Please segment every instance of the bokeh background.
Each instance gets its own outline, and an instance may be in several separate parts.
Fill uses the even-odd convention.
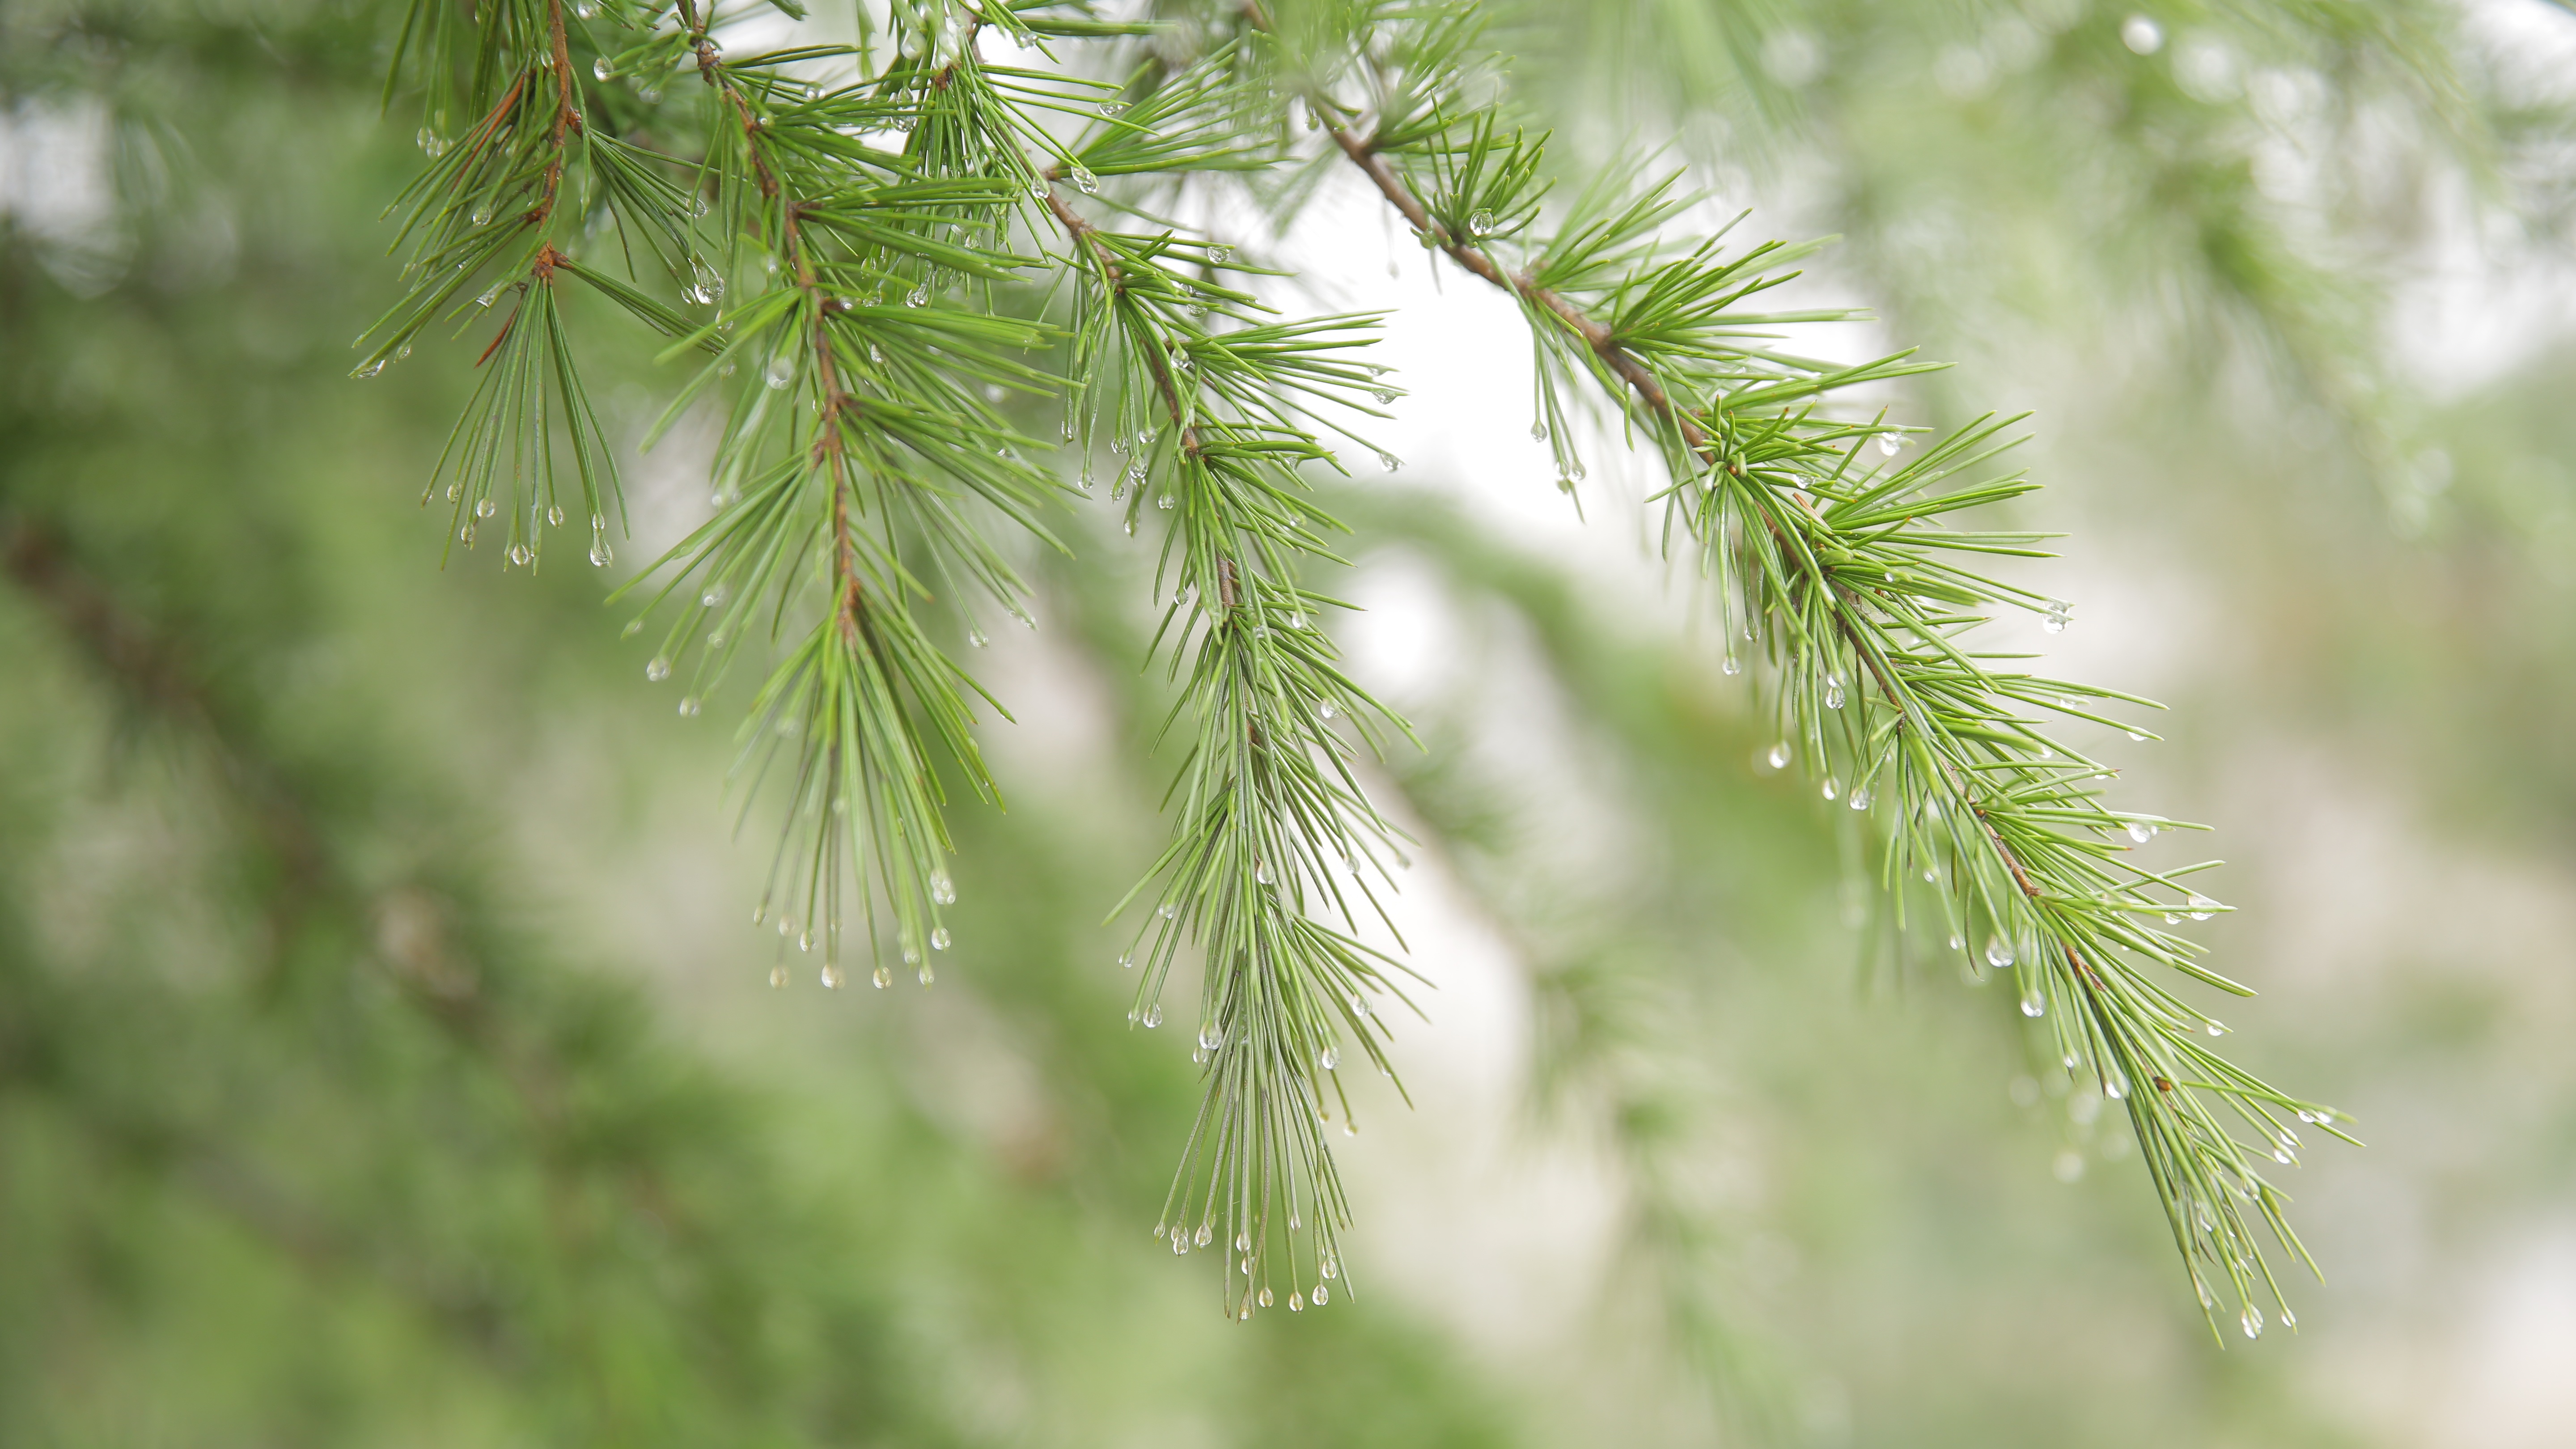
[[[1413,1107],[1372,1092],[1341,1149],[1357,1213],[1348,1301],[1229,1325],[1197,1258],[1175,1261],[1146,1235],[1197,1093],[1186,1040],[1128,1029],[1110,907],[1162,840],[1144,550],[1076,515],[1077,562],[1039,561],[1041,620],[974,661],[1018,719],[986,732],[1010,809],[960,808],[958,951],[933,990],[825,992],[747,913],[765,856],[760,821],[730,837],[726,701],[680,719],[588,571],[525,575],[443,546],[414,500],[470,382],[471,341],[352,382],[347,343],[393,295],[381,209],[417,163],[407,113],[377,103],[394,7],[379,0],[18,0],[0,9],[0,1443],[38,1445],[554,1444],[2552,1446],[2576,1420],[2576,435],[2576,268],[2569,265],[2576,15],[2538,0],[1648,0],[1493,12],[1566,174],[1660,146],[1754,236],[1844,235],[1799,291],[1877,309],[1818,351],[1919,346],[1961,364],[1890,400],[1918,422],[2033,409],[2022,523],[2071,535],[2028,579],[2079,605],[2073,630],[1995,629],[2070,674],[2161,697],[2160,742],[2112,741],[2118,803],[2216,826],[2155,848],[2228,858],[2207,940],[2262,996],[2225,1009],[2246,1065],[2353,1114],[2368,1150],[2317,1143],[2288,1182],[2326,1281],[2293,1287],[2299,1331],[2212,1340],[2115,1113],[2042,1067],[2009,1001],[1876,917],[1853,818],[1757,767],[1754,699],[1655,550],[1650,478],[1596,436],[1578,518],[1528,435],[1527,348],[1508,309],[1427,257],[1336,180],[1280,235],[1243,199],[1207,201],[1207,223],[1304,271],[1282,305],[1400,306],[1384,347],[1411,394],[1382,440],[1407,466],[1329,486],[1354,529],[1349,652],[1424,738],[1375,777],[1421,844],[1397,917],[1435,990],[1400,1039]],[[618,579],[703,515],[705,436],[686,429],[626,471],[638,518]],[[601,311],[582,344],[616,431],[636,438],[671,386],[634,330]]]

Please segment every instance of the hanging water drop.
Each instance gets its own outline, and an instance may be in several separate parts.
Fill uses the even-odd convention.
[[[1770,767],[1775,770],[1786,768],[1792,758],[1792,750],[1789,744],[1784,741],[1775,744],[1770,748],[1765,757]]]
[[[883,965],[878,965],[872,975],[872,983],[876,988],[881,990],[889,987],[892,979],[891,969]]]
[[[1328,722],[1337,716],[1337,708],[1330,702],[1325,702],[1318,705],[1317,709],[1318,717]]]
[[[1904,445],[1901,436],[1893,433],[1881,433],[1876,440],[1878,449],[1882,455],[1892,457]]]
[[[1469,232],[1474,236],[1483,237],[1491,234],[1495,226],[1495,218],[1490,210],[1480,208],[1470,215],[1467,225]]]
[[[930,895],[934,903],[945,905],[954,904],[957,899],[957,894],[952,880],[944,871],[934,871],[929,878]]]
[[[784,989],[790,982],[790,974],[785,966],[781,965],[773,967],[769,973],[768,980],[770,986],[774,989]]]
[[[529,563],[531,556],[529,549],[523,544],[512,544],[509,553],[510,562],[514,565],[524,567]]]
[[[1257,883],[1264,885],[1272,885],[1272,878],[1270,870],[1265,861],[1255,861],[1255,876]]]
[[[595,537],[589,552],[589,558],[595,567],[605,567],[613,561],[613,551],[603,537]]]
[[[555,526],[561,526],[564,521],[565,514],[561,506],[557,504],[550,507],[547,514],[549,524]]]
[[[916,308],[924,306],[929,299],[930,291],[927,281],[918,284],[905,295],[904,302],[907,307]]]
[[[1148,1007],[1143,1018],[1143,1025],[1150,1029],[1159,1027],[1163,1015],[1160,1003],[1158,1002]]]
[[[1176,919],[1179,913],[1179,908],[1177,903],[1166,901],[1157,908],[1157,915],[1162,919],[1167,921]]]
[[[1991,935],[1984,949],[1984,957],[1990,966],[2000,969],[2012,966],[2017,958],[2016,949],[2010,941],[2000,935]]]
[[[1192,1235],[1192,1240],[1196,1246],[1201,1247],[1209,1246],[1213,1239],[1212,1229],[1208,1224],[1202,1223]]]
[[[843,983],[844,977],[837,965],[827,963],[820,969],[819,976],[820,982],[825,988],[837,990]]]
[[[1097,176],[1084,166],[1076,165],[1072,171],[1072,178],[1080,191],[1087,195],[1097,194],[1099,184]]]
[[[434,160],[441,156],[447,148],[447,141],[430,127],[423,127],[417,133],[416,140],[421,150]]]
[[[1121,101],[1101,102],[1097,108],[1100,115],[1104,117],[1114,118],[1122,114],[1129,109],[1128,103]]]
[[[1338,1264],[1337,1257],[1327,1254],[1321,1261],[1319,1265],[1319,1272],[1324,1279],[1330,1280],[1338,1277]]]
[[[662,682],[670,676],[672,667],[670,660],[666,657],[657,656],[648,663],[644,672],[649,682]]]
[[[1403,466],[1402,460],[1390,453],[1381,451],[1378,455],[1378,461],[1382,469],[1390,474],[1397,471]]]
[[[1533,441],[1544,442],[1549,438],[1549,431],[1544,421],[1536,421],[1531,425],[1530,436]]]
[[[2133,842],[2143,844],[2152,839],[2157,832],[2157,828],[2153,823],[2137,820],[2129,820],[2125,825],[2126,832]]]
[[[610,81],[617,72],[609,58],[603,55],[595,60],[593,68],[595,78],[602,82]]]
[[[1325,1047],[1318,1057],[1322,1070],[1329,1072],[1337,1069],[1340,1057],[1337,1045]]]
[[[1824,702],[1829,709],[1840,709],[1844,703],[1845,691],[1843,682],[1837,677],[1829,676],[1826,682],[1824,697]]]
[[[2187,906],[2194,908],[2188,911],[2190,919],[2197,921],[2208,920],[2218,903],[2204,896],[2194,893],[2188,897]]]
[[[1272,1306],[1274,1300],[1272,1289],[1265,1287],[1260,1290],[1257,1300],[1260,1307],[1267,1308]]]
[[[1830,801],[1836,798],[1839,791],[1838,783],[1833,777],[1829,776],[1822,782],[1821,792],[1824,799]]]
[[[2263,1316],[2259,1308],[2249,1303],[2245,1308],[2240,1318],[2240,1322],[2244,1335],[2249,1339],[2258,1338],[2263,1328]]]
[[[2021,999],[2020,1008],[2023,1015],[2030,1018],[2038,1018],[2044,1014],[2046,1007],[2044,998],[2035,985],[2025,991]]]
[[[950,932],[944,927],[938,927],[930,934],[929,943],[932,949],[944,951],[952,946],[952,938]]]
[[[1304,1305],[1301,1295],[1293,1291],[1288,1306],[1291,1312],[1302,1312]]]
[[[684,718],[694,718],[701,713],[701,702],[695,695],[683,697],[678,704],[677,713]]]
[[[774,390],[783,390],[789,386],[795,375],[794,362],[784,354],[771,359],[765,368],[764,379],[768,387]]]
[[[459,529],[458,540],[470,548],[474,544],[476,532],[475,524],[470,520]]]
[[[1954,932],[1948,938],[1948,946],[1951,951],[1962,952],[1966,949],[1966,941],[1963,935]]]
[[[1851,793],[1848,804],[1852,810],[1866,810],[1870,802],[1870,795],[1867,789],[1863,787],[1855,787]]]
[[[1312,1301],[1318,1307],[1325,1306],[1329,1300],[1329,1289],[1324,1284],[1318,1284],[1313,1293]],[[1352,1130],[1346,1123],[1346,1131]]]
[[[1373,400],[1380,406],[1391,405],[1395,400],[1396,395],[1393,391],[1386,389],[1376,389],[1372,391]]]

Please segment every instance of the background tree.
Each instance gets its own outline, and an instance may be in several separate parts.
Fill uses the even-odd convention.
[[[15,696],[8,1160],[21,1321],[73,1324],[8,1350],[30,1433],[140,1437],[132,1390],[187,1423],[343,1439],[435,1413],[465,1433],[1005,1437],[1040,1406],[1068,1441],[1196,1409],[1243,1436],[1537,1437],[1620,1381],[1598,1367],[1496,1388],[1492,1336],[1446,1329],[1390,1238],[1371,1309],[1236,1343],[1179,1326],[1171,1270],[1128,1259],[1193,1107],[1187,1068],[1120,1031],[1108,938],[1081,925],[1151,861],[1165,763],[1138,763],[1173,696],[1132,672],[1155,628],[1110,530],[1059,524],[1080,564],[952,542],[959,570],[1026,577],[1048,630],[991,656],[1014,678],[1076,659],[1108,736],[1019,760],[1009,820],[958,809],[960,962],[889,1031],[883,1013],[780,1014],[748,970],[671,960],[675,902],[730,910],[738,858],[699,844],[708,810],[674,783],[707,766],[691,733],[641,731],[624,700],[635,659],[589,640],[595,574],[558,567],[503,593],[473,570],[386,566],[419,542],[348,470],[417,478],[463,389],[414,361],[351,398],[315,337],[368,310],[371,198],[394,193],[399,162],[366,141],[381,16],[244,28],[194,15],[22,13],[11,137],[46,164],[11,184],[10,623],[30,687]],[[1597,579],[1534,561],[1431,494],[1375,484],[1328,504],[1383,551],[1354,587],[1426,566],[1497,666],[1536,669],[1564,723],[1537,752],[1592,762],[1572,797],[1493,757],[1492,683],[1399,702],[1432,748],[1347,785],[1396,802],[1434,867],[1481,891],[1530,970],[1542,1082],[1582,1121],[1653,1291],[1605,1290],[1597,1353],[1641,1337],[1729,1356],[1738,1404],[1773,1402],[1775,1434],[1940,1418],[1906,1367],[1872,1368],[1825,1292],[1781,1292],[1787,1235],[1812,1265],[1787,1283],[1867,1283],[1873,1312],[1956,1300],[1933,1262],[1865,1229],[1852,1166],[1887,1148],[1960,1194],[1916,1219],[2001,1245],[2042,1221],[2057,1239],[1969,1301],[2026,1318],[2053,1263],[2085,1265],[2079,1314],[2130,1329],[2115,1217],[2009,1210],[2018,1173],[2119,1142],[2094,1116],[2052,1133],[1969,1131],[2021,1020],[2008,1003],[1919,992],[1905,1020],[1852,1019],[1826,973],[1739,969],[1750,960],[1834,960],[1835,833],[1852,825],[1744,767],[1778,738],[1708,666],[1723,653],[1604,610]],[[592,476],[639,434],[667,372],[587,339],[635,335],[578,300],[561,311],[597,418]],[[1507,135],[1391,173],[1452,251],[1488,255],[1452,161],[1512,161]],[[1021,333],[949,334],[941,352],[999,345],[996,370],[929,395],[1026,437],[1056,415],[982,397],[1045,311],[987,305]],[[575,408],[545,329],[511,327],[487,366],[533,408]],[[1070,246],[1099,204],[1064,170],[1056,244],[1104,297],[1163,258]],[[775,390],[758,344],[794,329],[737,313],[735,383],[830,401],[816,353]],[[1182,469],[1166,386],[1148,368],[1107,407],[1166,405],[1131,518]],[[1206,330],[1175,282],[1147,333],[1076,330],[1107,357]],[[599,954],[689,966],[612,985],[542,964],[585,937]],[[738,165],[693,226],[767,215],[757,170]],[[1919,36],[1844,35],[1816,12],[1839,76]],[[2108,17],[2068,17],[2067,52],[2142,58]],[[935,858],[911,872],[918,953],[947,922]],[[1869,1061],[1778,1039],[1787,1020],[1866,1035]],[[1627,1410],[1642,1432],[1687,1433],[1690,1396],[1656,1393]],[[2096,1438],[2169,1429],[2212,1401],[2171,1396]],[[1606,856],[1565,858],[1569,799],[1605,822]],[[1308,133],[1319,206],[1362,174]],[[1795,1183],[1750,1201],[1707,1170],[1733,1161]],[[241,1331],[260,1316],[333,1325],[328,1346]],[[797,447],[731,429],[744,480]],[[558,500],[522,499],[513,521],[591,500],[574,453]],[[664,511],[707,486],[682,468],[637,498]],[[974,471],[1002,501],[1038,469],[999,458]],[[2471,51],[2431,31],[2387,52],[2418,63]],[[887,317],[926,330],[961,307],[889,299]],[[1801,722],[1839,719],[1811,653]],[[766,280],[755,253],[725,273],[732,307]],[[2390,436],[2422,426],[2376,402],[2347,412]],[[994,266],[998,235],[944,260],[953,273]],[[1183,554],[1202,606],[1223,555]],[[834,315],[782,264],[807,326]],[[719,878],[677,889],[659,849]],[[2022,1399],[2040,1420],[2081,1375]],[[1186,352],[1220,400],[1222,355]],[[683,266],[649,315],[707,279]],[[1096,765],[1094,784],[1055,784],[1069,759]],[[2293,1390],[2246,1389],[2297,1422]],[[688,956],[739,938],[700,926]],[[515,810],[540,783],[564,809]],[[1176,89],[1151,71],[1130,107]],[[1184,843],[1215,828],[1184,803]],[[1618,1307],[1666,1308],[1649,1330]]]

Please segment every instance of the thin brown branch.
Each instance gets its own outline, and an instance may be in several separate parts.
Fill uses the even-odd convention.
[[[1434,221],[1371,141],[1344,127],[1330,132],[1337,146],[1404,218],[1462,268],[1510,294],[1537,303],[1573,331],[1613,374],[1629,387],[1655,418],[1672,428],[1687,449],[1705,463],[1742,477],[1741,465],[1729,461],[1697,420],[1675,402],[1649,368],[1621,345],[1613,329],[1593,318],[1564,295],[1536,284],[1528,272],[1509,273],[1488,254],[1462,240]],[[2036,901],[2042,894],[1964,781],[1952,778],[1953,792],[1968,802],[1984,834],[2024,895]],[[1892,704],[1904,698],[1843,607],[1831,611],[1848,644]],[[2069,948],[2067,957],[2089,986],[2098,984],[2091,968]],[[1765,514],[1764,523],[1785,546],[1789,541],[1779,521]],[[1258,27],[1268,28],[1258,10],[1247,7],[1247,18]]]
[[[1059,178],[1052,167],[1044,174],[1048,184],[1045,198],[1048,209],[1073,243],[1091,254],[1112,303],[1124,286],[1123,273],[1099,235],[1098,227],[1081,217],[1054,182]],[[1181,453],[1192,459],[1199,457],[1203,443],[1193,413],[1185,401],[1165,357],[1163,340],[1157,336],[1144,354],[1149,371],[1174,423],[1181,428]]]

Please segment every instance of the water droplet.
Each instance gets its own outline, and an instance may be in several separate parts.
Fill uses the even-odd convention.
[[[1984,957],[1990,966],[2000,969],[2012,966],[2017,958],[2016,948],[2010,941],[1999,935],[1990,936],[1984,950]]]
[[[638,99],[648,105],[657,104],[661,98],[661,92],[657,86],[646,86],[638,91]]]
[[[1325,1306],[1329,1301],[1329,1288],[1320,1283],[1315,1289],[1312,1296],[1312,1302],[1318,1307]],[[1350,1129],[1346,1125],[1346,1131]]]
[[[1192,1235],[1192,1240],[1196,1246],[1203,1247],[1210,1245],[1213,1237],[1211,1227],[1203,1222]]]
[[[1160,918],[1168,921],[1176,919],[1179,912],[1178,904],[1171,902],[1165,902],[1158,907],[1157,913]]]
[[[1136,531],[1136,524],[1134,518],[1127,518],[1123,524],[1123,532],[1128,536],[1132,537]]]
[[[1337,1046],[1327,1046],[1320,1055],[1319,1059],[1322,1069],[1329,1072],[1337,1069],[1340,1058],[1340,1054]]]
[[[1251,1246],[1251,1240],[1248,1232],[1239,1231],[1234,1240],[1235,1250],[1239,1253],[1249,1253]]]
[[[935,969],[926,961],[919,966],[917,974],[917,979],[920,984],[925,987],[931,986],[935,980]]]
[[[918,284],[905,295],[904,303],[907,307],[916,308],[924,306],[929,299],[930,291],[927,281]]]
[[[1325,702],[1318,705],[1317,713],[1322,720],[1329,721],[1335,718],[1338,712],[1335,706],[1329,702]]]
[[[1876,440],[1877,447],[1882,455],[1892,457],[1905,445],[1903,440],[1898,434],[1879,434]]]
[[[1381,451],[1378,455],[1378,462],[1384,471],[1391,473],[1398,471],[1403,465],[1402,460],[1390,453]]]
[[[594,538],[589,554],[590,561],[597,567],[604,567],[613,561],[613,551],[604,538]]]
[[[2132,730],[2126,732],[2128,738],[2134,742],[2144,742],[2148,737],[2145,733],[2138,731]]]
[[[593,70],[596,79],[602,82],[610,81],[616,73],[614,66],[610,59],[603,55],[595,60]]]
[[[1828,676],[1824,696],[1825,705],[1830,709],[1840,709],[1844,703],[1845,691],[1843,683],[1839,678]]]
[[[790,983],[790,974],[785,966],[781,965],[772,967],[768,977],[769,985],[774,989],[783,989]]]
[[[1948,948],[1955,952],[1964,951],[1966,947],[1965,937],[1957,933],[1952,933],[1948,938]]]
[[[701,701],[694,695],[683,697],[679,702],[677,712],[683,717],[697,717],[701,711]]]
[[[1544,421],[1538,421],[1531,424],[1530,435],[1533,441],[1545,442],[1549,436],[1549,431]]]
[[[2124,1078],[2115,1075],[2103,1082],[2103,1091],[2106,1098],[2116,1101],[2125,1099],[2127,1092],[2127,1085]]]
[[[2147,16],[2133,14],[2124,21],[2120,31],[2123,44],[2134,53],[2142,56],[2155,53],[2163,44],[2163,33],[2159,24]]]
[[[2037,1018],[2045,1014],[2046,1006],[2044,998],[2035,985],[2023,994],[2020,1004],[2021,1014],[2031,1018]]]
[[[783,390],[789,386],[795,375],[795,366],[793,360],[786,356],[782,355],[769,360],[764,373],[764,379],[768,387],[775,390]]]
[[[2044,631],[2051,634],[2061,633],[2067,628],[2070,621],[2063,615],[2052,613],[2043,617],[2042,626]]]
[[[1786,741],[1773,744],[1765,758],[1772,769],[1783,769],[1789,764],[1792,757],[1792,748]]]
[[[1269,1288],[1265,1287],[1260,1290],[1257,1300],[1260,1307],[1267,1308],[1273,1305],[1274,1300],[1273,1291]]]
[[[383,361],[377,360],[360,366],[352,371],[350,376],[360,380],[372,379],[380,374],[384,366]]]
[[[943,871],[934,871],[929,878],[929,883],[931,898],[936,903],[944,905],[956,903],[957,895],[952,879]]]
[[[2190,919],[2197,921],[2208,920],[2218,903],[2204,896],[2195,893],[2188,896],[2187,905],[2194,908],[2188,912]]]
[[[1293,1291],[1288,1306],[1291,1312],[1302,1312],[1304,1305],[1302,1296]]]
[[[2258,1307],[2248,1303],[2239,1319],[2245,1336],[2249,1339],[2259,1338],[2264,1322],[2262,1314]]]
[[[1083,194],[1090,195],[1097,193],[1099,183],[1097,176],[1084,166],[1076,165],[1070,173],[1077,187]]]
[[[929,943],[933,950],[948,950],[952,944],[951,933],[944,927],[934,929],[930,936]]]
[[[1169,511],[1176,507],[1176,496],[1167,492],[1159,496],[1156,505],[1158,510]]]
[[[668,658],[657,656],[648,663],[645,672],[648,681],[659,682],[666,680],[670,675],[672,667]]]
[[[1722,673],[1727,676],[1734,676],[1741,671],[1741,664],[1733,654],[1729,653],[1724,659],[1721,666]]]
[[[1209,261],[1215,265],[1224,265],[1229,261],[1234,249],[1228,244],[1219,244],[1212,247],[1208,252]]]
[[[1338,1264],[1337,1257],[1328,1254],[1321,1261],[1319,1265],[1319,1271],[1322,1277],[1328,1280],[1336,1278],[1338,1274]]]
[[[440,157],[447,149],[447,141],[431,128],[423,127],[417,132],[416,141],[422,151],[432,159]]]
[[[547,515],[550,525],[559,526],[564,522],[565,514],[561,506],[557,504],[549,508]]]
[[[2157,827],[2152,823],[2136,820],[2132,820],[2125,823],[2126,832],[2133,842],[2142,844],[2152,839],[2157,832]]]
[[[1838,783],[1833,777],[1829,776],[1822,782],[1821,791],[1823,798],[1829,801],[1836,798],[1839,790]]]
[[[1495,226],[1495,218],[1490,210],[1480,208],[1470,215],[1467,225],[1469,232],[1474,236],[1483,237],[1491,234]]]
[[[510,561],[515,565],[523,567],[529,563],[531,556],[529,549],[523,544],[513,544],[509,552]]]
[[[1143,1024],[1149,1029],[1156,1028],[1160,1025],[1163,1015],[1159,1002],[1148,1007],[1143,1018]]]
[[[469,520],[460,529],[457,536],[459,541],[470,547],[474,544],[476,532],[475,524]]]
[[[811,952],[813,938],[811,930],[807,929],[799,932],[797,944],[800,952]]]
[[[881,990],[889,987],[892,979],[891,969],[883,965],[878,965],[872,975],[872,983],[876,988]]]

